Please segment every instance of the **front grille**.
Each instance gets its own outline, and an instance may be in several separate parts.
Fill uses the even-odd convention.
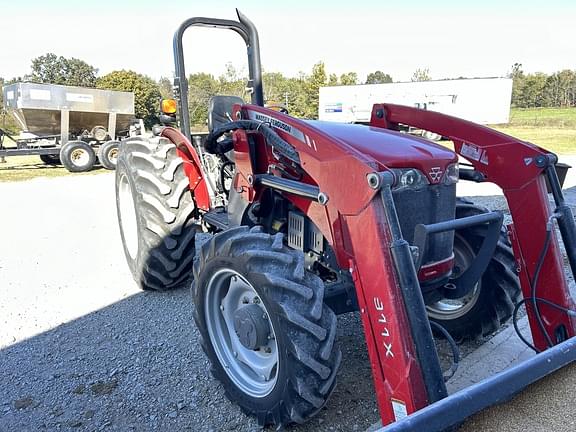
[[[428,224],[455,219],[456,185],[432,185],[416,191],[407,189],[393,192],[394,200],[402,232],[403,238],[413,245],[414,229],[417,224]],[[453,250],[453,231],[430,235],[428,239],[426,249],[423,253],[422,265],[424,265],[449,258]]]

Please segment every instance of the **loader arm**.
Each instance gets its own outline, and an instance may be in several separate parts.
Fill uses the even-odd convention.
[[[401,124],[435,132],[453,141],[456,152],[472,164],[476,173],[475,178],[494,183],[501,188],[508,203],[513,223],[508,226],[518,268],[524,298],[530,299],[533,294],[533,283],[540,259],[553,218],[557,220],[573,275],[576,269],[576,240],[573,216],[569,207],[565,204],[554,166],[557,160],[555,155],[533,144],[480,125],[440,113],[392,104],[376,104],[373,108],[370,126],[395,130]],[[558,241],[553,228],[549,245],[544,257],[537,283],[537,296],[564,308],[574,310],[574,302],[570,294]],[[576,321],[574,317],[542,302],[538,306],[544,327],[554,345],[576,335]],[[529,321],[535,346],[541,351],[550,347],[546,336],[541,329],[533,303],[527,302]],[[547,176],[555,202],[555,209],[551,206],[545,182]]]

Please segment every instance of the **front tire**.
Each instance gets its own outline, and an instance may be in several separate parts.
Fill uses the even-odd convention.
[[[452,300],[441,298],[427,304],[429,318],[446,328],[455,339],[473,339],[483,336],[487,336],[498,330],[511,316],[515,305],[521,297],[521,288],[517,273],[515,260],[506,230],[502,229],[495,251],[485,272],[470,293],[459,299]],[[486,226],[474,226],[456,232],[454,242],[455,266],[461,268],[456,272],[461,274],[475,257],[479,250],[486,234]],[[456,208],[456,218],[466,217],[486,213],[487,209],[463,200],[458,200]]]
[[[195,251],[195,234],[198,227],[195,217],[195,204],[189,188],[189,181],[184,171],[183,160],[178,156],[175,145],[165,138],[154,138],[150,140],[139,138],[132,138],[123,142],[119,155],[116,172],[116,198],[118,218],[125,255],[134,279],[142,289],[162,291],[179,287],[185,284],[190,278]]]
[[[212,365],[212,373],[223,385],[228,398],[239,405],[245,413],[255,416],[261,426],[272,424],[280,428],[294,422],[303,423],[321,409],[334,388],[341,355],[335,341],[336,329],[336,316],[324,303],[324,285],[318,277],[304,270],[303,254],[288,248],[283,244],[283,234],[268,235],[257,228],[237,227],[216,235],[202,247],[194,269],[193,297],[195,304],[195,320],[202,337],[202,346]],[[249,345],[246,340],[256,341]],[[265,323],[258,317],[265,317]]]

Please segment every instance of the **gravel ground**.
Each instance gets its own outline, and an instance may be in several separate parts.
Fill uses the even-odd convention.
[[[210,375],[192,318],[192,306],[188,290],[165,293],[142,293],[135,287],[124,260],[116,222],[112,173],[97,176],[39,179],[18,183],[0,183],[3,206],[0,215],[0,325],[0,431],[65,430],[251,431],[259,429],[254,421],[241,413],[238,407],[227,400],[220,385]],[[338,341],[344,353],[336,390],[322,412],[306,425],[289,428],[294,431],[340,431],[363,430],[379,419],[363,334],[358,314],[339,316]],[[476,343],[462,346],[464,355],[474,349]]]
[[[220,385],[209,374],[207,361],[198,343],[198,334],[192,319],[192,306],[188,289],[165,293],[140,293],[131,279],[121,248],[114,207],[113,174],[100,176],[41,179],[18,183],[0,183],[0,195],[4,203],[0,217],[1,235],[0,250],[0,431],[71,430],[251,431],[259,429],[254,420],[243,415],[237,406],[227,400]],[[338,339],[344,354],[338,385],[326,408],[308,424],[290,429],[297,431],[363,430],[378,419],[371,374],[358,315],[340,316]]]

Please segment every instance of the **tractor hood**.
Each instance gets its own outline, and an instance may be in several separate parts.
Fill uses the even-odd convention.
[[[307,121],[310,125],[328,135],[342,141],[357,150],[372,157],[383,165],[390,168],[417,168],[425,174],[433,184],[438,177],[438,170],[443,172],[448,165],[457,161],[457,155],[451,150],[426,139],[407,134],[369,126],[321,121]]]

